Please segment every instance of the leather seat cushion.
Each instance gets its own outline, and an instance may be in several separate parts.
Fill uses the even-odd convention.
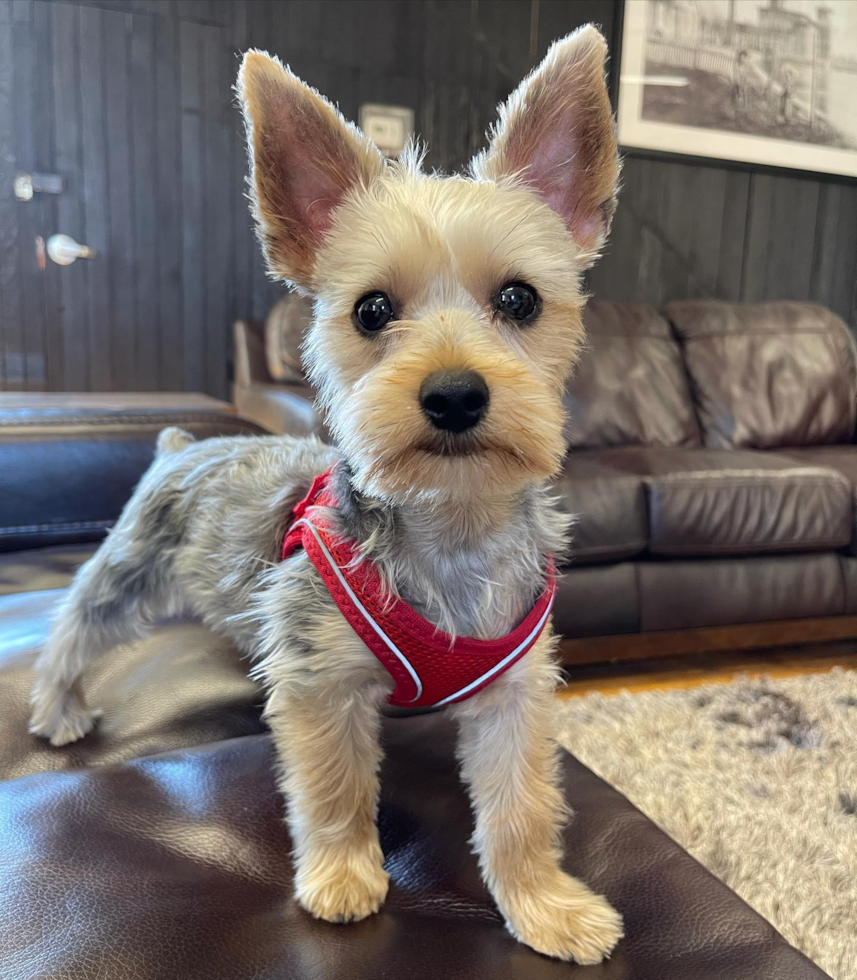
[[[0,973],[10,978],[234,980],[238,977],[349,980],[404,975],[420,980],[441,977],[559,980],[575,968],[539,956],[511,939],[482,883],[468,840],[473,827],[466,796],[458,780],[451,721],[442,714],[386,721],[379,828],[392,883],[389,900],[379,915],[346,928],[312,920],[293,902],[291,848],[275,781],[275,754],[259,718],[260,695],[235,651],[197,625],[179,622],[159,626],[149,639],[109,653],[95,667],[86,689],[105,712],[97,730],[77,745],[55,750],[24,732],[33,660],[47,632],[50,612],[61,592],[0,596],[0,949]],[[625,914],[627,936],[608,963],[585,972],[595,980],[621,976],[670,980],[719,980],[735,965],[758,980],[823,980],[824,976],[761,919],[611,788],[566,754],[563,760],[565,791],[577,814],[565,834],[568,868],[610,898]]]
[[[38,396],[31,408],[22,407],[17,400],[0,398],[0,430],[3,436],[2,461],[0,468],[0,553],[58,544],[85,543],[100,540],[115,521],[154,456],[157,436],[166,426],[181,426],[199,439],[220,436],[254,436],[266,434],[257,425],[231,414],[206,410],[184,410],[181,406],[189,396],[164,394],[142,396],[150,407],[122,407],[122,402],[132,396],[109,396],[62,396],[62,402],[72,402],[66,409],[52,406],[53,400]],[[169,407],[176,398],[180,408]]]
[[[630,477],[639,476],[644,484],[648,508],[649,535],[648,550],[652,555],[685,556],[747,555],[799,551],[823,551],[847,547],[852,539],[852,492],[845,475],[830,466],[810,465],[785,454],[759,453],[749,451],[628,449],[600,452],[599,464]]]
[[[857,557],[847,556],[842,556],[840,560],[841,564],[845,591],[845,612],[849,615],[857,615]]]
[[[562,508],[575,516],[571,555],[574,564],[619,560],[640,554],[645,550],[648,540],[648,524],[644,484],[640,475],[619,470],[609,464],[610,454],[602,451],[570,452],[553,488],[559,493]]]
[[[786,450],[785,453],[800,465],[804,466],[829,468],[841,474],[849,484],[852,496],[852,534],[849,551],[853,554],[857,554],[857,444],[821,446]]]
[[[576,449],[625,445],[700,446],[700,435],[679,346],[672,334],[668,321],[651,305],[639,303],[618,303],[590,300],[584,313],[588,341],[567,390],[566,405],[569,412],[566,434],[569,445]]]
[[[762,449],[850,442],[857,420],[857,356],[854,338],[846,324],[828,309],[812,304],[789,302],[742,304],[700,300],[668,303],[666,311],[684,347],[685,361],[693,388],[706,447],[738,447]]]

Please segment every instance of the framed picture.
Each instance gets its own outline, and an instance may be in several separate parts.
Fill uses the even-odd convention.
[[[619,141],[625,146],[857,177],[857,3],[850,0],[625,0],[618,111]]]

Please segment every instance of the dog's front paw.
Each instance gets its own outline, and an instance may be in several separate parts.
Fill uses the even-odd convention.
[[[507,912],[507,925],[511,933],[520,941],[543,954],[563,960],[572,960],[582,965],[591,965],[599,963],[610,954],[623,935],[622,919],[605,898],[590,891],[581,881],[558,871],[556,878],[542,887],[515,892],[509,896]]]
[[[388,891],[389,876],[378,863],[369,859],[357,863],[333,859],[327,861],[323,870],[309,870],[299,874],[296,885],[296,896],[301,906],[314,917],[335,923],[343,923],[361,920],[378,911],[385,899]]]

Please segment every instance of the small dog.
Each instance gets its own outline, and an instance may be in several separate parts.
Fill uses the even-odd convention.
[[[293,510],[318,474],[330,470],[335,503],[324,508],[324,520],[376,568],[389,601],[402,601],[440,630],[471,643],[502,637],[525,618],[550,575],[550,555],[562,552],[568,524],[544,489],[564,457],[562,390],[582,342],[583,275],[605,242],[614,208],[620,166],[604,79],[606,44],[591,25],[558,42],[502,108],[487,149],[473,160],[467,176],[424,175],[416,148],[389,163],[363,134],[273,57],[253,50],[244,57],[237,85],[247,124],[254,216],[271,273],[314,297],[314,318],[305,342],[306,363],[338,448],[286,437],[213,439],[199,443],[177,428],[161,433],[157,455],[108,538],[76,577],[37,665],[31,731],[60,746],[85,736],[94,723],[80,687],[84,668],[98,654],[141,635],[158,618],[187,608],[254,660],[254,672],[269,690],[266,713],[282,766],[281,780],[294,847],[296,898],[310,914],[332,922],[359,920],[380,909],[389,887],[375,821],[378,791],[380,705],[391,692],[391,676],[341,613],[305,549],[281,561]],[[528,651],[486,688],[449,706],[459,722],[459,759],[475,813],[474,845],[485,881],[515,938],[547,955],[593,965],[609,954],[622,935],[621,919],[607,901],[561,870],[560,829],[566,817],[550,724],[557,676],[549,627]]]

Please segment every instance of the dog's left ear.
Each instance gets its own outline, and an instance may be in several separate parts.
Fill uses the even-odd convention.
[[[251,168],[250,183],[258,233],[271,273],[312,292],[316,255],[333,220],[333,213],[353,189],[368,185],[382,170],[384,163],[380,151],[357,127],[345,121],[336,108],[269,54],[255,50],[245,53],[236,87],[245,118]]]
[[[593,25],[587,25],[552,45],[543,61],[519,86],[501,109],[488,149],[474,159],[471,168],[476,178],[496,181],[515,176],[528,185],[562,218],[589,265],[594,261],[607,236],[614,211],[620,168],[612,113],[605,82],[606,41]]]

